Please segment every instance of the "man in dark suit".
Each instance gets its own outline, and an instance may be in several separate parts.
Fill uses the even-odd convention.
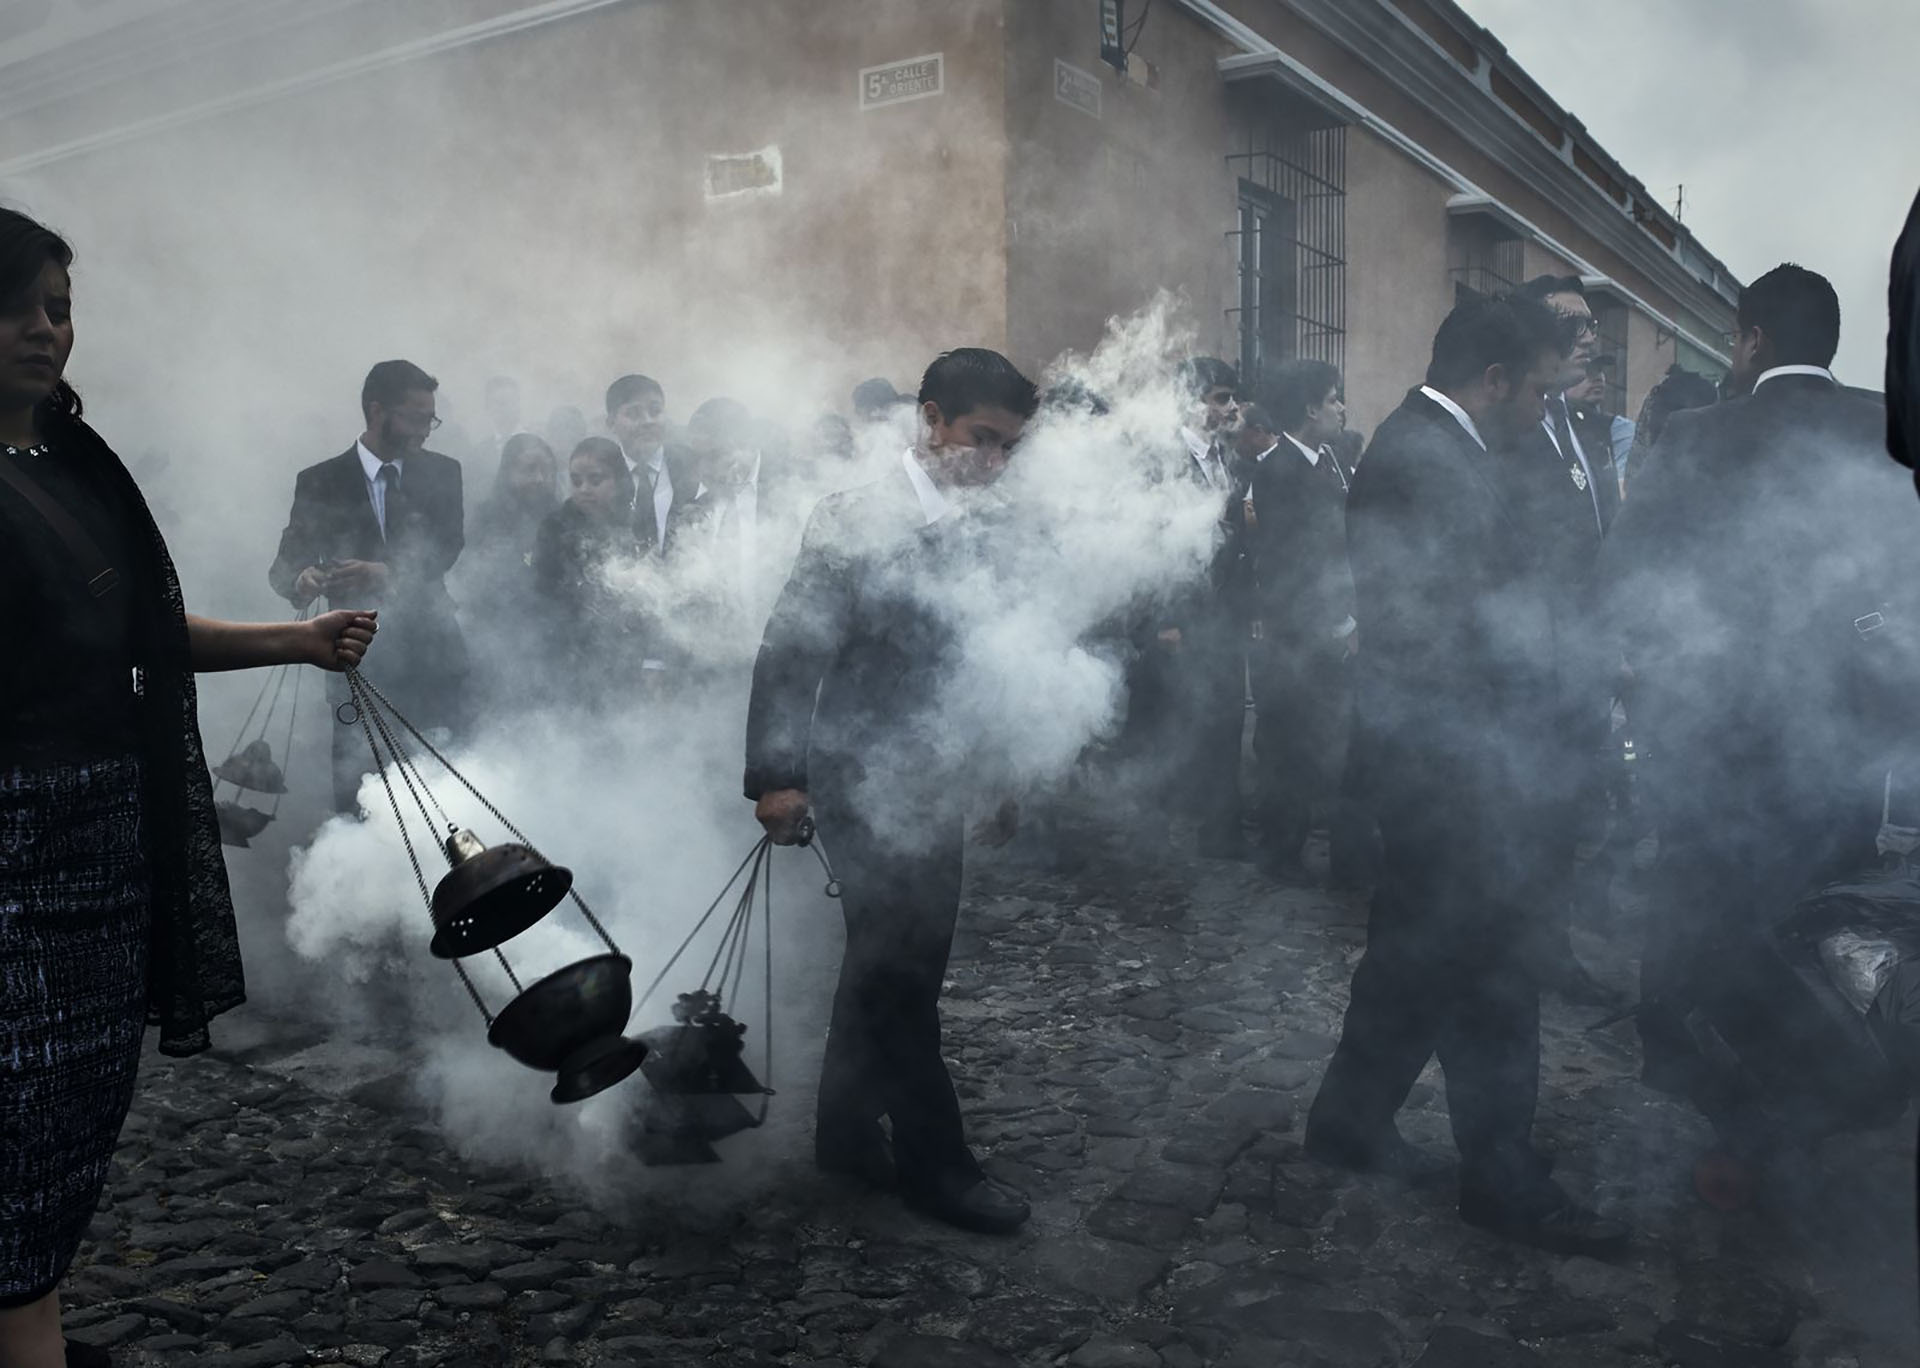
[[[268,577],[275,592],[302,609],[319,597],[379,607],[384,634],[379,686],[417,726],[457,731],[462,725],[468,656],[444,578],[464,545],[462,469],[456,459],[425,449],[426,438],[438,425],[435,410],[436,379],[406,360],[375,364],[364,381],[361,405],[366,428],[352,449],[298,473],[291,512]],[[371,764],[358,726],[334,726],[332,756],[335,810],[353,812],[359,783]],[[345,684],[329,684],[336,704],[346,700]]]
[[[1534,301],[1473,299],[1455,306],[1436,334],[1428,377],[1378,429],[1355,476],[1346,512],[1362,649],[1357,657],[1356,736],[1366,795],[1384,836],[1384,860],[1371,908],[1367,949],[1354,975],[1342,1036],[1309,1115],[1306,1150],[1324,1162],[1422,1181],[1439,1167],[1401,1139],[1393,1119],[1428,1059],[1439,1053],[1460,1161],[1460,1213],[1470,1223],[1546,1248],[1591,1254],[1619,1248],[1626,1232],[1575,1202],[1552,1180],[1530,1137],[1538,1086],[1538,990],[1525,954],[1528,909],[1519,893],[1525,808],[1552,694],[1551,620],[1492,450],[1540,423],[1543,393],[1563,363],[1553,317]]]
[[[823,1066],[817,1110],[816,1161],[823,1169],[896,1185],[911,1206],[963,1228],[1007,1233],[1025,1221],[1029,1209],[1021,1195],[985,1177],[965,1142],[958,1103],[941,1054],[938,1002],[959,903],[968,794],[962,771],[969,738],[955,735],[938,702],[954,640],[937,608],[938,587],[991,560],[991,520],[965,510],[981,487],[996,481],[1037,402],[1035,387],[996,352],[965,348],[940,356],[927,371],[919,394],[921,438],[880,481],[822,499],[809,523],[797,561],[768,622],[755,668],[747,729],[745,793],[774,840],[791,844],[812,811],[840,869],[847,940]],[[1005,804],[981,837],[1005,840],[1012,815]],[[891,1122],[891,1152],[879,1122]]]
[[[1884,391],[1887,407],[1887,449],[1894,459],[1915,470],[1916,485],[1920,487],[1920,196],[1916,196],[1891,256],[1889,276],[1889,325]]]
[[[1295,360],[1277,367],[1261,394],[1264,403],[1243,408],[1240,450],[1248,465],[1248,491],[1243,518],[1254,587],[1249,657],[1256,709],[1254,752],[1261,773],[1262,869],[1273,879],[1298,884],[1312,882],[1301,859],[1315,804],[1337,799],[1341,789],[1351,712],[1350,660],[1358,644],[1346,540],[1345,505],[1349,478],[1330,446],[1346,423],[1340,371],[1323,361]]]
[[[1570,940],[1576,847],[1584,820],[1596,816],[1604,783],[1600,752],[1610,733],[1610,706],[1616,690],[1619,661],[1600,649],[1591,614],[1593,581],[1601,543],[1619,507],[1619,482],[1609,439],[1584,420],[1576,395],[1585,389],[1597,354],[1598,326],[1578,277],[1541,276],[1527,282],[1517,293],[1545,305],[1555,315],[1567,361],[1547,393],[1542,421],[1506,450],[1500,452],[1517,519],[1525,529],[1553,610],[1560,709],[1552,735],[1558,757],[1539,766],[1543,782],[1531,814],[1539,827],[1533,897],[1541,914],[1535,943],[1544,984],[1575,1001],[1597,1004],[1614,1000],[1576,959]]]
[[[633,532],[641,552],[663,563],[670,555],[698,491],[694,453],[682,445],[670,444],[664,390],[658,381],[647,375],[627,374],[610,384],[604,399],[608,431],[620,445],[634,480]],[[685,652],[670,644],[674,631],[657,621],[648,627],[648,635],[662,644],[648,651],[641,671],[648,681],[665,681],[689,662]]]
[[[1659,907],[1648,920],[1639,1022],[1649,1083],[1690,1096],[1703,1079],[1687,1018],[1698,1007],[1727,1032],[1747,1013],[1777,1013],[1776,1003],[1742,1001],[1744,977],[1731,969],[1760,926],[1816,884],[1874,861],[1884,775],[1913,745],[1915,595],[1920,589],[1920,541],[1900,473],[1882,458],[1885,416],[1878,401],[1840,387],[1828,367],[1839,338],[1840,304],[1824,277],[1784,264],[1742,290],[1728,388],[1740,397],[1673,415],[1603,552],[1610,626],[1636,673],[1635,739],[1660,835]]]
[[[1246,648],[1251,580],[1241,517],[1246,475],[1233,444],[1241,426],[1237,371],[1222,359],[1191,357],[1181,369],[1191,408],[1179,435],[1184,449],[1174,457],[1184,478],[1207,489],[1217,500],[1221,515],[1218,540],[1206,575],[1170,588],[1166,619],[1157,637],[1162,649],[1152,659],[1162,678],[1149,688],[1161,691],[1172,758],[1177,768],[1175,803],[1198,819],[1197,853],[1204,858],[1241,859],[1247,857],[1240,786],[1240,761],[1246,721]]]
[[[684,446],[670,444],[664,392],[659,382],[646,375],[630,374],[617,379],[607,390],[605,401],[607,428],[623,451],[635,481],[634,536],[643,549],[657,555],[667,555],[686,506],[696,497],[698,481],[693,471],[694,454]]]

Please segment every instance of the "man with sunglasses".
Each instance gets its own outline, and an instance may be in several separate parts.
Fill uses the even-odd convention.
[[[299,472],[290,516],[268,576],[274,591],[302,610],[323,595],[331,602],[365,604],[382,609],[383,650],[379,684],[410,719],[425,728],[457,729],[461,715],[467,667],[466,651],[445,579],[464,543],[462,467],[455,459],[426,449],[427,438],[440,424],[434,407],[438,380],[407,360],[376,363],[363,384],[361,405],[365,429],[351,449]],[[333,778],[335,811],[351,812],[369,760],[358,727],[333,727]],[[329,687],[344,703],[346,688],[337,676]]]
[[[1553,745],[1540,759],[1542,839],[1532,844],[1540,857],[1533,881],[1539,919],[1538,965],[1543,986],[1573,1001],[1597,1006],[1614,1000],[1575,958],[1570,939],[1575,847],[1587,797],[1600,792],[1599,754],[1606,740],[1618,661],[1605,659],[1590,617],[1589,590],[1603,539],[1619,506],[1618,480],[1609,442],[1582,422],[1577,402],[1568,393],[1585,387],[1598,351],[1598,326],[1578,276],[1540,276],[1523,284],[1517,294],[1546,306],[1557,320],[1563,355],[1562,371],[1544,397],[1542,421],[1504,454],[1507,483],[1528,538],[1539,583],[1544,584],[1553,613],[1559,694],[1555,714],[1540,731]]]

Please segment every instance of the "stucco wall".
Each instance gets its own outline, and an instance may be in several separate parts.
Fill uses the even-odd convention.
[[[1039,367],[1064,350],[1086,351],[1097,341],[1109,317],[1140,309],[1163,287],[1179,293],[1199,350],[1233,358],[1238,348],[1225,314],[1236,286],[1230,232],[1237,212],[1235,182],[1225,160],[1229,143],[1227,107],[1215,62],[1231,49],[1171,8],[1151,15],[1134,53],[1157,69],[1157,89],[1148,89],[1099,63],[1098,5],[1094,0],[1008,0],[1007,129],[1012,150],[1008,196],[1009,339],[1014,360]],[[1056,58],[1094,76],[1102,87],[1099,118],[1055,97]]]
[[[1362,128],[1350,128],[1347,137],[1347,300],[1346,387],[1351,424],[1370,432],[1424,376],[1430,356],[1432,336],[1454,301],[1448,270],[1447,200],[1451,189],[1421,166]]]
[[[734,393],[764,412],[804,418],[874,372],[909,386],[938,346],[1006,344],[1004,76],[1000,0],[821,8],[771,0],[736,0],[726,5],[629,3],[298,93],[230,115],[54,163],[17,178],[14,193],[70,231],[79,250],[77,375],[107,415],[118,405],[158,420],[168,440],[274,442],[314,420],[329,425],[335,451],[352,435],[359,381],[370,361],[405,354],[442,376],[453,417],[475,423],[480,381],[498,370],[526,381],[531,419],[560,401],[594,411],[610,378],[633,369],[659,376],[678,419],[711,393]],[[860,112],[859,68],[936,52],[944,54],[944,94]],[[709,201],[706,157],[779,148],[781,193]],[[262,451],[278,482],[323,450]],[[501,6],[444,6],[449,26]]]

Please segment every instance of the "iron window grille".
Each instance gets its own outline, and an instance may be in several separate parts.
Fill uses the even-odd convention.
[[[1227,157],[1239,178],[1238,224],[1229,236],[1236,254],[1239,302],[1228,311],[1238,330],[1242,382],[1250,388],[1277,364],[1295,358],[1322,360],[1344,370],[1345,319],[1345,127],[1337,126],[1300,130],[1270,119],[1246,123],[1244,149]]]

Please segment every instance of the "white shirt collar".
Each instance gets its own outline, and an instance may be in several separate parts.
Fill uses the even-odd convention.
[[[1770,368],[1759,375],[1752,386],[1755,391],[1771,378],[1789,375],[1806,375],[1819,377],[1836,386],[1839,382],[1828,367],[1804,364],[1790,364]]]
[[[360,441],[356,441],[356,449],[366,480],[371,483],[378,479],[378,472],[382,464],[391,464],[394,468],[397,476],[404,477],[403,460],[396,458],[390,462],[384,463]]]
[[[916,458],[912,448],[903,453],[903,466],[918,498],[927,526],[935,523],[952,511],[952,505],[942,494]]]
[[[1281,434],[1297,448],[1312,466],[1316,467],[1320,458],[1320,452],[1307,446],[1289,433]]]
[[[1470,415],[1450,397],[1428,385],[1422,384],[1417,391],[1450,413],[1466,432],[1483,451],[1487,450],[1487,445]]]

